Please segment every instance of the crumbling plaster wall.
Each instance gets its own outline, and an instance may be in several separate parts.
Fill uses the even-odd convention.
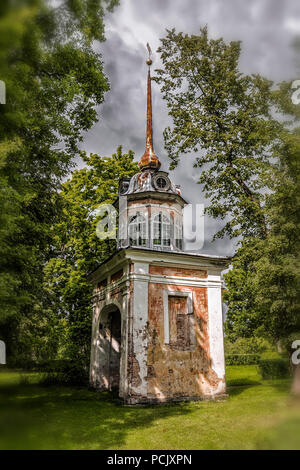
[[[166,284],[159,284],[149,283],[149,328],[152,339],[149,343],[148,356],[148,367],[149,371],[148,384],[148,397],[156,397],[162,400],[179,397],[197,397],[213,395],[218,392],[220,379],[212,367],[212,360],[210,355],[208,301],[207,296],[207,289],[203,287],[185,286]],[[164,341],[164,322],[162,314],[164,291],[169,289],[173,292],[189,291],[193,295],[193,306],[194,328],[195,342],[193,347],[189,349],[175,349]]]
[[[129,350],[129,364],[131,369],[128,373],[128,380],[130,384],[129,402],[133,403],[141,401],[163,401],[184,398],[207,398],[226,393],[225,380],[223,338],[222,321],[220,273],[209,270],[179,268],[135,263],[132,271],[134,277],[132,303],[132,323],[133,327]],[[165,343],[164,295],[166,291],[190,295],[193,303],[192,326],[190,347],[182,347]],[[142,313],[148,311],[148,316]],[[163,278],[162,284],[158,281]]]
[[[147,364],[148,332],[148,281],[149,265],[145,263],[135,263],[131,265],[131,277],[132,295],[129,309],[128,334],[128,352],[127,375],[128,384],[127,395],[133,399],[136,398],[147,398]]]
[[[221,395],[226,392],[224,358],[220,269],[192,268],[162,266],[145,262],[129,262],[121,279],[119,275],[112,276],[108,275],[107,286],[94,293],[94,306],[91,360],[91,385],[97,388],[103,388],[103,382],[99,376],[100,369],[99,354],[99,323],[102,313],[108,308],[117,306],[121,312],[122,324],[120,373],[120,385],[119,394],[128,403],[135,403],[151,401],[165,401],[174,399],[203,398]],[[165,344],[164,298],[166,291],[172,293],[177,292],[191,297],[193,306],[191,318],[191,345],[182,349],[177,345]]]

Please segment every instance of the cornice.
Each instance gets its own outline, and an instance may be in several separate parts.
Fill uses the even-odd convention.
[[[230,257],[222,257],[210,255],[181,252],[167,252],[142,248],[131,248],[123,248],[116,252],[99,266],[96,270],[88,275],[88,279],[92,282],[96,282],[104,278],[109,274],[111,274],[129,263],[142,263],[154,265],[165,265],[171,267],[182,267],[194,269],[196,268],[214,271],[219,274],[230,265],[231,259]]]

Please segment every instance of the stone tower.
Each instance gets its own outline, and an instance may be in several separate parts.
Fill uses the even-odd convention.
[[[223,325],[221,295],[221,273],[229,264],[229,258],[183,252],[183,220],[182,211],[186,202],[181,195],[179,188],[172,183],[167,172],[160,170],[161,164],[153,148],[151,85],[150,67],[152,60],[148,58],[146,149],[139,162],[140,171],[131,178],[121,180],[119,186],[119,214],[120,218],[118,247],[117,251],[99,266],[89,277],[93,285],[93,317],[90,374],[90,384],[100,390],[118,388],[120,397],[128,404],[149,403],[180,400],[212,399],[226,394],[223,337]]]

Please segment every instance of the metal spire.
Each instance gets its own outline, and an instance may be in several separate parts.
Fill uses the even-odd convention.
[[[153,145],[153,140],[152,117],[152,106],[151,87],[151,83],[150,66],[152,65],[151,52],[151,48],[147,42],[147,47],[149,56],[146,62],[148,66],[147,93],[147,115],[146,134],[146,145],[145,152],[138,163],[140,170],[153,169],[160,169],[161,164],[158,158],[154,152]]]

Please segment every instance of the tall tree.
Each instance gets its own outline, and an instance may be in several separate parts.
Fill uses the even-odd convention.
[[[240,42],[226,44],[222,39],[210,40],[205,27],[198,36],[190,36],[170,30],[159,49],[164,67],[158,70],[156,79],[161,85],[174,125],[165,130],[165,143],[173,166],[177,165],[181,155],[192,151],[202,153],[196,158],[195,165],[202,168],[200,181],[210,202],[207,212],[214,217],[229,217],[229,221],[216,235],[240,236],[240,246],[233,260],[233,268],[226,276],[227,291],[225,297],[229,308],[227,314],[227,331],[233,340],[240,336],[249,337],[255,333],[265,334],[275,340],[286,338],[300,329],[299,292],[300,273],[299,253],[299,132],[294,125],[299,117],[299,109],[292,104],[289,84],[284,83],[274,92],[269,81],[258,76],[241,74],[238,69]],[[273,118],[275,105],[283,118],[277,121]]]
[[[109,158],[93,154],[89,156],[82,154],[87,167],[74,171],[71,179],[64,183],[61,194],[63,209],[63,215],[52,228],[52,257],[45,267],[45,286],[50,311],[55,312],[56,316],[66,320],[67,335],[66,354],[70,359],[74,359],[85,367],[89,362],[92,314],[91,297],[91,286],[88,281],[87,274],[97,267],[116,247],[115,240],[100,240],[96,233],[96,227],[100,216],[96,214],[98,206],[102,203],[113,204],[117,197],[119,179],[125,176],[131,176],[138,171],[137,165],[133,160],[133,151],[122,154],[122,148],[118,147],[116,153]]]
[[[174,30],[168,31],[158,50],[164,67],[158,70],[156,79],[160,86],[174,124],[164,131],[165,145],[174,168],[182,155],[191,152],[198,152],[194,165],[202,169],[199,181],[203,186],[205,194],[211,201],[206,211],[209,215],[223,219],[228,216],[229,220],[216,236],[221,236],[226,233],[232,236],[266,236],[266,227],[262,207],[262,182],[259,176],[265,172],[268,165],[270,143],[278,131],[279,124],[271,118],[270,105],[272,101],[271,82],[257,75],[244,75],[237,69],[241,49],[240,42],[225,43],[223,39],[214,40],[209,38],[207,28],[203,28],[199,35],[185,35]]]
[[[3,222],[0,235],[1,248],[0,291],[1,298],[0,335],[7,343],[8,355],[23,334],[24,323],[36,316],[43,298],[42,287],[43,267],[46,262],[50,228],[59,215],[58,193],[62,179],[70,170],[84,131],[88,130],[97,120],[96,105],[101,104],[109,85],[104,73],[101,57],[92,47],[94,40],[102,41],[104,37],[104,26],[103,17],[105,8],[111,9],[118,1],[87,0],[62,0],[57,7],[45,0],[2,0],[0,7],[0,77],[6,86],[6,104],[0,105],[0,178],[2,185],[0,196]]]
[[[227,322],[227,332],[234,338],[241,336],[250,336],[259,332],[269,337],[285,346],[290,357],[293,353],[292,346],[293,340],[300,339],[300,198],[300,134],[298,129],[290,132],[286,131],[282,136],[282,144],[278,149],[278,159],[273,165],[273,170],[270,175],[269,186],[271,190],[266,199],[265,211],[268,229],[267,237],[263,240],[255,238],[243,241],[235,257],[233,268],[225,277],[228,289],[225,295],[225,299],[228,303]],[[300,366],[295,369],[293,389],[295,393],[300,394]]]

